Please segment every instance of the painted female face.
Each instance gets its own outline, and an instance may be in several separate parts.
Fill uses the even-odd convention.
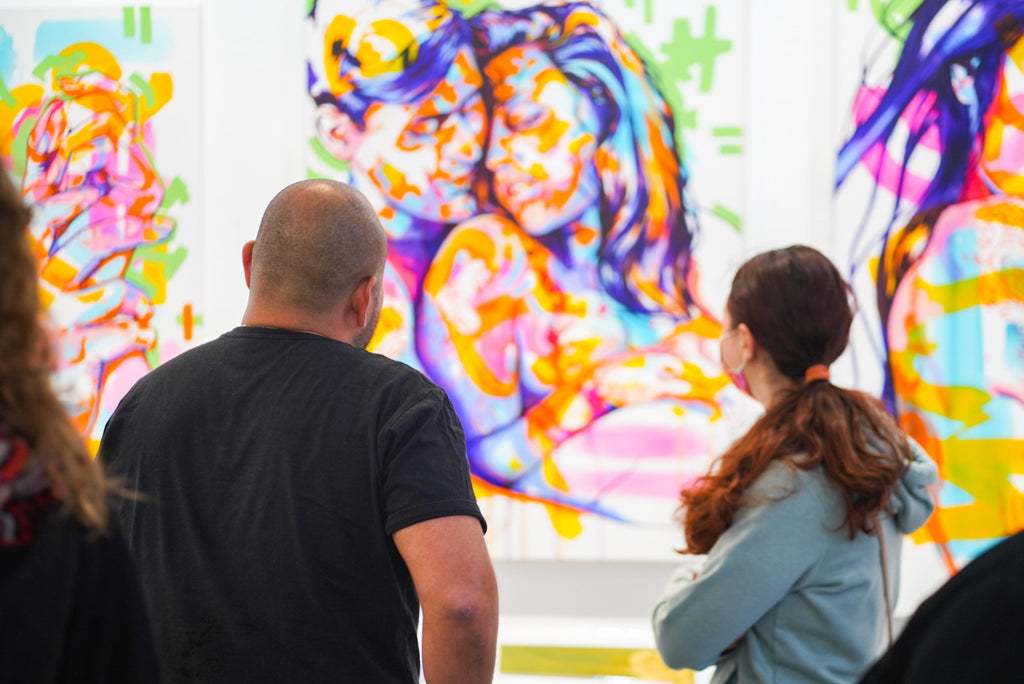
[[[453,62],[447,76],[422,100],[411,103],[376,103],[367,110],[364,129],[352,159],[353,165],[363,170],[391,204],[405,212],[424,219],[449,223],[466,219],[476,213],[476,202],[472,192],[474,174],[482,157],[485,132],[485,111],[480,89],[482,78],[469,48],[462,48]]]
[[[330,153],[349,163],[354,174],[369,181],[382,196],[372,198],[407,214],[433,222],[454,223],[477,213],[472,189],[475,172],[482,159],[485,134],[485,109],[480,93],[482,78],[473,52],[455,23],[455,17],[446,5],[429,0],[377,0],[352,13],[352,3],[347,0],[318,0],[315,18],[309,26],[315,47],[310,61],[320,75],[313,91],[366,107],[358,122],[348,118],[347,109],[325,104],[318,107],[316,117],[317,135]],[[428,93],[418,93],[423,81],[415,76],[426,72],[438,83]],[[447,66],[436,61],[456,47],[456,54]]]
[[[1001,84],[994,101],[989,110],[989,120],[986,128],[983,153],[979,164],[991,183],[1006,194],[1024,196],[1024,38],[1021,38],[1006,54],[1001,75]]]
[[[484,163],[493,175],[493,190],[498,201],[508,210],[523,229],[532,234],[542,234],[558,228],[579,217],[584,210],[598,204],[602,186],[593,160],[598,144],[599,123],[596,110],[588,97],[558,69],[548,55],[536,45],[521,45],[503,52],[488,64],[485,74],[493,86],[494,100],[491,140]]]

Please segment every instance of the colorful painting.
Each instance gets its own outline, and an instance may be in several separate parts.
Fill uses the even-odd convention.
[[[861,381],[874,387],[905,428],[939,463],[942,481],[936,514],[913,539],[933,546],[948,572],[953,572],[985,548],[1024,527],[1024,25],[1024,2],[1017,0],[907,0],[886,2],[840,2],[848,36],[871,37],[870,47],[843,45],[841,51],[860,60],[846,65],[851,98],[844,106],[848,128],[837,159],[837,213],[864,314],[857,366]]]
[[[95,450],[108,416],[129,387],[151,367],[181,351],[192,339],[200,293],[197,257],[199,233],[195,188],[199,176],[198,11],[182,9],[152,11],[148,6],[103,9],[5,10],[0,25],[0,147],[5,169],[13,174],[34,211],[31,233],[40,261],[40,288],[55,335],[56,371],[54,381],[73,418]]]
[[[732,432],[729,416],[736,399],[718,364],[719,314],[742,243],[742,178],[743,2],[693,3],[678,7],[646,2],[445,3],[428,0],[321,0],[311,3],[306,21],[309,107],[309,174],[351,181],[374,201],[389,237],[385,311],[370,348],[418,367],[447,390],[465,426],[471,471],[490,525],[491,553],[506,558],[668,558],[677,532],[671,520],[679,488],[702,470]]]

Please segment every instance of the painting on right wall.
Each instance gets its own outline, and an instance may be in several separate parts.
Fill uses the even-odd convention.
[[[1024,0],[838,0],[838,115],[843,124],[836,168],[836,248],[854,284],[861,314],[855,336],[857,385],[880,396],[902,425],[938,462],[942,479],[936,513],[913,540],[934,547],[937,558],[951,573],[1002,538],[1024,528],[1024,37]]]

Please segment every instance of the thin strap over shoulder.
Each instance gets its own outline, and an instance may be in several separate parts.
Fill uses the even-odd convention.
[[[890,647],[893,642],[893,617],[888,577],[885,544],[880,514],[876,514],[873,519],[875,531],[879,542],[879,546],[882,571],[883,590],[885,602],[888,632],[888,643]]]

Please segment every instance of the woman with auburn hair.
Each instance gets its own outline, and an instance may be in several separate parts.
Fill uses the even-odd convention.
[[[902,536],[922,526],[935,506],[927,487],[937,480],[936,467],[915,442],[908,439],[878,402],[865,394],[837,387],[829,381],[829,367],[845,349],[854,314],[849,287],[829,259],[810,247],[795,246],[760,254],[743,265],[736,274],[726,306],[721,343],[721,364],[737,385],[765,406],[765,414],[723,455],[709,473],[684,490],[679,515],[685,530],[686,554],[708,554],[696,573],[691,565],[677,572],[654,611],[653,624],[659,652],[670,667],[701,669],[716,663],[714,682],[782,681],[789,682],[855,682],[891,638],[891,608],[896,599]]]
[[[42,325],[36,263],[29,236],[30,213],[5,170],[0,169],[0,617],[0,682],[158,682],[155,656],[138,581],[121,537],[112,529],[106,499],[111,488],[51,387],[52,360],[47,332]]]

